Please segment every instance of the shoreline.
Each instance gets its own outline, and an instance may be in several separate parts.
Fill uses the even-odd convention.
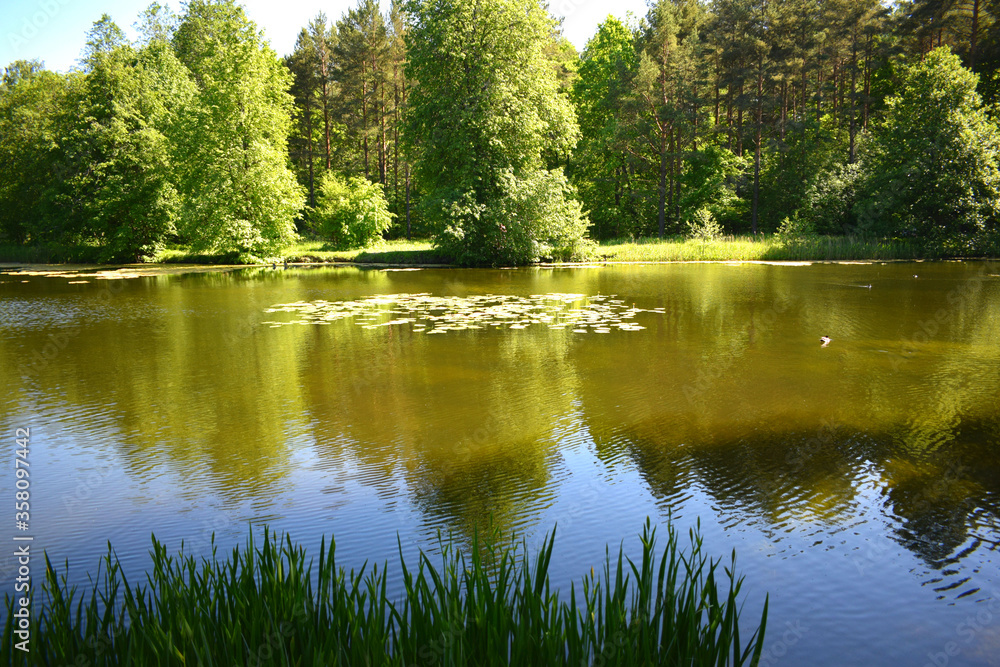
[[[794,260],[600,260],[585,262],[540,262],[523,266],[489,267],[463,267],[452,264],[432,263],[425,264],[398,262],[367,262],[351,260],[332,260],[298,261],[275,267],[275,271],[291,268],[350,268],[388,270],[458,269],[493,270],[600,268],[611,266],[640,266],[706,264],[741,266],[746,265],[801,267],[819,264],[836,265],[858,265],[953,262],[994,262],[1000,259],[995,257],[950,258],[836,259]],[[56,277],[63,275],[95,275],[99,278],[124,278],[221,272],[273,268],[273,263],[243,264],[194,264],[165,262],[132,264],[36,263],[0,262],[0,274],[10,275],[14,274]]]

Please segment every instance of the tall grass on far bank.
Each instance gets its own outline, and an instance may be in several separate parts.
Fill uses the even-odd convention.
[[[370,247],[347,250],[333,250],[325,240],[301,240],[283,251],[276,261],[286,261],[296,263],[324,263],[347,262],[361,264],[403,264],[412,265],[449,264],[448,260],[433,248],[432,244],[425,240],[400,240],[382,241]],[[203,254],[194,253],[182,247],[175,247],[161,252],[156,261],[163,263],[189,263],[208,264],[233,263],[236,256]]]
[[[449,264],[450,260],[437,250],[429,240],[413,240],[398,239],[379,242],[370,247],[347,250],[330,250],[325,241],[303,241],[288,249],[283,255],[291,261],[314,262],[352,262],[360,264],[409,264],[416,265],[439,264]]]
[[[687,239],[679,236],[665,239],[647,238],[634,240],[619,239],[603,242],[596,250],[596,259],[603,261],[794,261],[875,260],[931,259],[947,256],[943,249],[935,250],[926,248],[914,241],[868,239],[846,236],[812,236],[790,242],[775,236],[761,235],[756,238],[752,236],[730,236],[708,241]]]
[[[321,545],[318,561],[307,560],[304,548],[264,530],[263,543],[255,543],[252,532],[244,548],[235,548],[228,559],[196,559],[192,556],[173,556],[153,537],[153,565],[146,584],[129,584],[111,547],[91,588],[81,593],[47,562],[41,613],[34,613],[29,659],[33,664],[144,665],[509,665],[756,665],[762,650],[768,604],[766,599],[758,628],[748,635],[739,631],[741,577],[736,579],[732,562],[726,567],[704,555],[698,531],[691,531],[689,549],[682,551],[674,528],[667,526],[667,544],[657,560],[656,529],[647,521],[641,536],[642,554],[636,561],[608,552],[602,571],[592,572],[569,590],[568,600],[550,587],[549,570],[555,532],[550,533],[533,559],[519,546],[475,537],[467,554],[442,540],[440,558],[421,552],[416,564],[407,564],[400,549],[404,590],[402,600],[389,600],[385,568],[346,571],[335,564],[335,543]],[[11,598],[7,598],[0,663],[17,663]]]
[[[584,261],[633,262],[724,261],[826,261],[849,260],[908,260],[982,257],[984,252],[970,252],[959,244],[933,246],[916,239],[870,239],[846,236],[809,236],[791,240],[775,235],[729,236],[712,240],[695,240],[679,236],[667,238],[614,239],[601,242]],[[375,265],[432,266],[450,265],[450,260],[428,240],[397,240],[383,241],[367,249],[332,250],[324,240],[301,240],[270,261],[302,263],[333,263],[338,262]],[[98,263],[101,251],[98,246],[20,246],[0,245],[0,262],[33,263]],[[196,253],[184,246],[174,246],[160,252],[154,260],[158,263],[209,264],[235,264],[239,253]],[[1000,251],[1000,245],[995,244],[988,250],[994,258]]]

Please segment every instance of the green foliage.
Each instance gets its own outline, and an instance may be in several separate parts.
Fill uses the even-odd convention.
[[[759,212],[761,228],[774,231],[785,217],[794,216],[807,202],[808,192],[830,173],[836,169],[835,165],[844,162],[849,151],[849,133],[840,129],[831,114],[826,114],[819,121],[810,118],[792,128],[786,133],[785,140],[771,145],[764,150],[760,180]],[[842,229],[838,226],[834,233],[842,233]]]
[[[394,215],[389,212],[382,185],[373,183],[362,177],[353,177],[346,179],[332,172],[328,172],[322,177],[317,207],[314,216],[315,225],[322,236],[330,239],[334,248],[339,249],[361,248],[369,246],[378,240],[391,224]]]
[[[293,77],[292,93],[295,101],[293,129],[289,137],[290,158],[299,180],[308,191],[308,206],[315,207],[319,177],[332,167],[335,156],[344,153],[343,138],[345,128],[333,114],[338,88],[335,78],[334,51],[338,42],[337,27],[329,22],[324,14],[320,13],[300,32],[293,53],[284,60]]]
[[[723,233],[723,229],[716,220],[711,211],[705,208],[701,208],[692,212],[687,222],[688,232],[687,237],[694,240],[707,241],[715,240],[722,237]]]
[[[647,521],[641,535],[642,553],[637,559],[607,555],[603,568],[562,593],[551,589],[549,570],[554,543],[554,530],[532,559],[525,548],[494,533],[481,540],[477,533],[466,553],[442,539],[440,560],[421,551],[415,564],[407,564],[400,549],[403,586],[401,599],[390,598],[385,567],[346,571],[336,563],[334,540],[322,542],[316,563],[288,535],[278,539],[266,529],[259,545],[251,534],[245,546],[220,559],[213,544],[211,557],[200,561],[189,555],[172,556],[154,537],[148,585],[128,583],[111,546],[90,591],[77,592],[47,559],[37,625],[32,627],[32,659],[39,664],[67,664],[83,660],[92,665],[270,664],[339,665],[407,665],[427,663],[461,665],[524,665],[587,664],[596,659],[610,665],[755,665],[762,653],[768,604],[765,600],[759,626],[748,636],[740,633],[742,579],[735,576],[735,555],[728,565],[705,556],[698,531],[691,531],[689,548],[683,550],[675,530],[667,525],[667,543],[658,558],[656,529]],[[7,596],[0,660],[10,664],[15,641],[12,597]]]
[[[385,14],[375,0],[361,0],[335,23],[320,14],[301,31],[294,53],[281,62],[235,0],[191,0],[178,17],[156,2],[140,15],[136,44],[104,14],[88,34],[81,70],[64,75],[44,71],[39,62],[11,62],[0,85],[0,243],[99,248],[104,261],[151,258],[167,239],[244,261],[276,256],[294,239],[306,199],[315,210],[322,176],[330,171],[379,183],[395,222],[383,236],[427,234],[462,264],[513,264],[586,254],[584,215],[594,238],[683,233],[695,213],[706,208],[729,231],[774,230],[786,216],[807,221],[820,233],[919,238],[947,253],[982,254],[999,245],[1000,185],[997,164],[1000,134],[975,90],[996,98],[1000,30],[992,5],[982,5],[978,33],[964,17],[925,1],[897,9],[893,22],[877,0],[791,0],[781,3],[735,0],[717,3],[657,0],[641,20],[606,18],[579,58],[541,0],[396,0]],[[948,43],[981,77],[962,67],[956,56],[929,47]],[[564,168],[573,186],[549,172]]]
[[[559,91],[554,70],[543,52],[555,25],[537,0],[414,0],[406,6],[413,23],[408,38],[407,77],[416,82],[409,96],[406,135],[420,158],[415,172],[425,194],[422,207],[433,229],[436,242],[463,265],[523,264],[551,252],[560,252],[580,245],[586,228],[579,206],[572,202],[572,189],[561,175],[545,170],[543,154],[568,155],[579,134],[571,105]]]
[[[634,141],[626,99],[639,62],[632,31],[613,16],[608,16],[585,47],[579,69],[579,78],[574,82],[571,95],[579,120],[581,139],[571,162],[572,179],[592,222],[592,235],[597,238],[638,235],[646,231],[655,213],[649,198],[636,191]]]
[[[104,13],[93,25],[88,33],[84,53],[83,63],[89,69],[94,68],[100,56],[109,54],[118,49],[127,45],[125,33],[121,30],[108,14]]]
[[[304,205],[305,195],[287,166],[287,139],[290,129],[292,104],[290,75],[255,26],[232,0],[190,0],[174,40],[179,59],[188,67],[198,88],[191,110],[185,117],[178,138],[178,185],[183,198],[181,232],[199,250],[236,251],[243,261],[274,256],[295,238],[294,220]]]
[[[806,191],[800,215],[811,222],[817,232],[824,234],[836,234],[845,233],[855,228],[856,224],[853,208],[857,200],[857,190],[864,174],[859,164],[837,164],[820,174],[813,185]]]
[[[692,152],[688,157],[682,173],[679,178],[679,207],[684,217],[688,218],[701,209],[708,209],[714,213],[725,210],[737,202],[738,198],[732,184],[737,176],[746,168],[747,161],[737,156],[726,148],[710,144],[699,150]]]
[[[358,0],[357,6],[348,10],[337,24],[339,39],[336,49],[336,75],[340,89],[340,115],[344,122],[348,141],[346,147],[350,153],[351,167],[358,173],[385,182],[386,161],[384,151],[378,150],[379,142],[384,139],[383,110],[388,61],[390,55],[389,30],[377,0]]]
[[[0,239],[14,243],[22,243],[61,239],[66,222],[53,204],[53,189],[61,181],[65,168],[59,161],[58,144],[62,136],[68,132],[67,124],[72,115],[69,111],[76,103],[82,78],[76,75],[66,76],[46,71],[38,61],[17,61],[6,67],[0,84]]]
[[[22,243],[99,244],[103,261],[137,261],[152,258],[178,231],[200,249],[234,253],[243,260],[276,253],[295,236],[292,221],[302,207],[302,194],[286,166],[286,138],[292,101],[286,92],[289,76],[240,9],[228,0],[197,0],[188,4],[180,26],[167,9],[154,4],[142,16],[141,47],[129,46],[122,31],[105,14],[88,34],[83,73],[64,77],[44,72],[37,66],[17,64],[0,91],[0,152],[12,158],[0,188],[0,235]]]
[[[631,94],[636,114],[635,131],[640,140],[636,144],[637,153],[646,165],[646,176],[651,187],[655,182],[658,234],[662,236],[669,231],[678,231],[681,225],[680,202],[680,176],[684,170],[685,152],[697,142],[698,98],[697,89],[700,84],[699,57],[703,46],[699,37],[700,27],[706,17],[704,10],[696,4],[687,6],[665,0],[651,3],[644,27],[638,36],[639,67],[633,83]]]
[[[103,247],[103,261],[151,261],[163,247],[165,240],[174,233],[180,202],[172,177],[171,147],[162,130],[170,125],[171,110],[165,104],[169,102],[182,103],[191,96],[191,85],[166,45],[160,42],[148,46],[141,54],[126,45],[107,51],[95,51],[90,58],[90,70],[70,144],[80,162],[65,184],[82,217],[85,236],[100,239]],[[168,89],[175,95],[165,95]]]
[[[785,217],[779,226],[776,235],[779,241],[786,245],[791,245],[800,244],[810,240],[816,236],[816,232],[812,223],[809,219],[796,216]]]
[[[961,239],[969,251],[987,242],[997,229],[997,217],[1000,213],[1000,170],[998,166],[1000,131],[984,109],[976,89],[979,77],[962,66],[959,58],[946,48],[939,48],[901,70],[899,93],[888,100],[885,119],[875,127],[870,140],[863,144],[861,153],[866,175],[854,210],[862,230],[881,235],[901,235],[918,237],[932,243],[943,243]]]
[[[436,244],[459,265],[519,265],[543,259],[567,260],[586,257],[591,246],[585,238],[587,223],[579,203],[573,197],[573,191],[561,170],[547,171],[539,168],[520,178],[509,172],[500,175],[494,194],[484,203],[478,203],[476,192],[455,193],[442,198],[442,207],[436,216],[444,223],[435,239]]]

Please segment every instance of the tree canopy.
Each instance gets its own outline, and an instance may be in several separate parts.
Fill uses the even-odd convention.
[[[174,37],[179,59],[186,65],[198,87],[194,103],[184,120],[178,145],[179,187],[185,196],[182,217],[183,230],[197,248],[234,251],[242,257],[266,257],[275,254],[295,238],[294,220],[304,203],[304,194],[286,164],[293,98],[288,92],[292,78],[256,27],[232,0],[191,0]]]
[[[900,232],[941,242],[962,242],[961,250],[976,250],[996,228],[1000,205],[1000,131],[988,115],[976,90],[979,77],[962,66],[957,55],[944,47],[932,51],[923,59],[902,70],[897,94],[887,99],[885,117],[874,129],[862,152],[862,161],[869,176],[856,207],[860,223],[882,233]]]
[[[561,169],[545,162],[546,155],[566,155],[576,143],[578,131],[572,105],[560,91],[556,74],[543,53],[554,29],[553,21],[537,0],[413,0],[406,8],[413,21],[408,36],[407,77],[416,82],[408,100],[406,136],[421,156],[416,173],[425,193],[424,210],[432,222],[436,242],[461,263],[482,264],[522,263],[569,249],[583,238],[586,224]]]
[[[385,12],[376,0],[360,0],[336,19],[320,13],[301,28],[293,52],[280,59],[236,0],[190,0],[177,15],[155,2],[140,15],[134,44],[107,14],[94,23],[77,69],[60,75],[33,60],[10,63],[0,83],[0,244],[83,244],[107,261],[148,260],[175,242],[246,261],[276,256],[301,233],[314,234],[330,217],[328,189],[339,183],[346,192],[380,193],[386,214],[364,242],[397,236],[430,236],[443,254],[464,265],[517,265],[543,258],[583,257],[591,239],[686,234],[706,226],[732,234],[811,228],[820,233],[911,237],[958,254],[996,252],[999,247],[997,162],[1000,89],[1000,24],[992,4],[911,0],[887,6],[874,0],[653,0],[644,16],[603,20],[580,55],[561,33],[560,23],[539,0],[395,0]]]

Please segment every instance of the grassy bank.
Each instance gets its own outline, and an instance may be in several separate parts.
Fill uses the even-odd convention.
[[[866,239],[851,237],[815,237],[789,242],[772,235],[731,236],[711,241],[690,240],[683,237],[627,239],[603,241],[586,261],[618,262],[743,261],[818,261],[939,259],[960,256],[960,252],[946,248],[928,248],[915,241]],[[427,265],[449,265],[448,258],[436,250],[429,240],[388,240],[371,249],[332,250],[322,241],[313,240],[300,242],[285,250],[277,260],[298,263],[327,263],[340,262],[362,264]],[[96,263],[100,249],[92,246],[0,246],[0,262],[37,263]],[[234,254],[199,254],[182,247],[175,247],[162,251],[156,259],[160,263],[231,264],[235,262]]]
[[[449,264],[449,259],[435,250],[432,243],[427,240],[408,241],[404,239],[385,241],[373,248],[348,250],[324,250],[325,245],[324,241],[314,241],[300,242],[283,254],[291,262],[352,262],[362,264],[405,264],[410,265]]]
[[[336,564],[333,546],[322,546],[316,563],[288,537],[276,538],[265,531],[263,543],[255,543],[252,534],[243,549],[235,548],[228,559],[197,560],[192,556],[172,556],[153,538],[153,566],[146,583],[129,584],[111,548],[91,589],[79,594],[48,562],[41,606],[34,609],[29,658],[32,664],[283,665],[559,665],[735,665],[756,663],[761,651],[768,604],[765,600],[759,627],[751,633],[739,629],[741,579],[734,579],[732,563],[727,568],[703,555],[700,538],[692,532],[690,545],[682,551],[675,531],[668,527],[667,544],[657,559],[655,529],[647,522],[642,535],[643,552],[637,560],[608,556],[601,571],[587,575],[566,594],[551,590],[548,571],[555,533],[548,535],[538,553],[530,558],[522,546],[475,539],[466,554],[445,540],[439,558],[421,553],[416,564],[401,561],[404,592],[401,600],[389,600],[385,568],[346,572]],[[11,600],[7,598],[0,662],[20,664]]]
[[[615,240],[602,242],[596,251],[596,259],[603,261],[642,262],[693,261],[804,261],[929,259],[945,256],[944,251],[930,251],[913,242],[897,240],[874,240],[851,237],[832,237],[820,236],[787,242],[772,235],[754,236],[730,236],[708,242],[677,237],[664,239],[648,238],[633,240]]]
[[[409,241],[405,240],[384,241],[372,248],[345,250],[332,250],[323,240],[303,240],[283,251],[277,261],[287,261],[293,263],[324,263],[345,262],[363,264],[402,264],[415,265],[448,264],[448,260],[439,253],[435,251],[430,241],[422,240]],[[157,257],[157,261],[163,263],[186,263],[209,264],[232,263],[235,258],[225,255],[214,255],[194,253],[182,247],[175,247],[164,251]]]
[[[330,250],[324,241],[299,241],[284,251],[274,260],[298,263],[321,263],[348,262],[362,264],[393,264],[436,265],[449,264],[448,259],[435,250],[429,240],[408,241],[404,240],[385,241],[372,248],[347,250]],[[101,247],[93,245],[64,245],[50,244],[22,246],[0,244],[0,262],[28,264],[101,264]],[[211,253],[195,252],[184,246],[172,246],[160,252],[153,263],[180,264],[199,264],[216,265],[237,263],[237,253]]]

